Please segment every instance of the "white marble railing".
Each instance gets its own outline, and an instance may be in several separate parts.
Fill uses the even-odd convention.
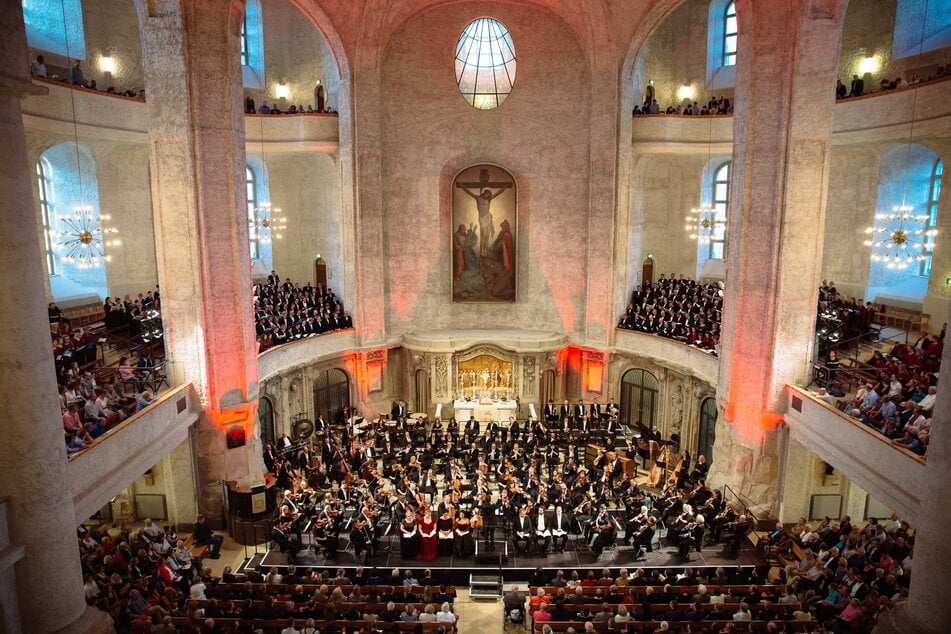
[[[614,352],[623,352],[656,360],[664,365],[680,368],[712,385],[716,385],[718,378],[718,359],[710,354],[688,345],[656,335],[623,329],[615,329]]]
[[[144,143],[148,140],[148,107],[147,102],[88,90],[74,89],[59,83],[34,79],[34,84],[47,88],[49,94],[25,97],[22,101],[24,124],[27,130],[74,137],[73,124],[75,120],[80,137],[97,140]],[[338,117],[334,115],[307,114],[303,115],[247,115],[245,121],[248,144],[263,144],[266,151],[314,151],[331,152],[336,150],[339,144]],[[261,145],[248,147],[249,152],[258,152]]]
[[[188,428],[197,421],[201,406],[192,384],[188,383],[174,388],[163,394],[148,408],[131,416],[89,448],[69,458],[68,466],[69,482],[72,491],[77,525],[103,507],[115,494],[128,486],[188,437]]]
[[[913,525],[917,525],[927,509],[922,508],[922,493],[925,489],[926,467],[923,458],[909,451],[891,445],[885,437],[820,400],[807,390],[787,385],[787,410],[784,415],[791,437],[837,469],[876,499],[896,511]]]

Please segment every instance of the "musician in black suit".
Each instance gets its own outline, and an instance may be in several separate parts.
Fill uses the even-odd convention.
[[[656,519],[650,516],[645,524],[630,536],[630,541],[632,545],[638,548],[642,548],[648,552],[652,552],[652,544],[656,529],[655,530]]]
[[[746,515],[741,513],[736,520],[725,525],[724,529],[730,531],[725,540],[727,555],[734,558],[738,555],[741,544],[750,530],[751,526]]]
[[[551,532],[551,536],[553,548],[556,553],[563,553],[567,547],[569,530],[571,525],[569,516],[563,512],[563,507],[559,504],[555,509],[554,513],[547,519],[546,524]]]
[[[534,531],[532,519],[528,517],[527,511],[527,507],[524,506],[519,509],[514,528],[513,543],[516,555],[521,554],[527,554],[532,542]]]
[[[593,422],[597,422],[601,420],[602,414],[602,408],[600,403],[595,398],[592,403],[589,405],[588,412],[590,418]]]
[[[400,400],[401,401],[395,401],[393,406],[391,410],[391,420],[398,420],[404,418],[408,415],[408,411],[406,405],[404,401]]]
[[[571,408],[567,399],[565,399],[559,409],[559,420],[563,420],[571,418],[572,414]]]
[[[287,555],[289,563],[293,563],[298,553],[301,549],[300,542],[293,540],[288,535],[289,526],[286,522],[275,524],[272,530],[271,538],[278,546],[281,552]]]
[[[576,421],[583,419],[587,413],[587,407],[584,403],[583,399],[579,399],[577,403],[573,409],[573,416]]]
[[[606,505],[601,504],[598,513],[593,521],[594,528],[597,533],[591,545],[592,550],[595,554],[600,555],[603,549],[613,545],[616,538],[616,530],[614,522],[608,513]]]
[[[553,402],[553,400],[549,400],[547,404],[543,407],[543,419],[550,423],[554,422],[558,420],[558,412],[556,407]]]
[[[263,459],[268,472],[273,472],[274,470],[277,454],[273,448],[270,443],[266,443],[263,458]]]

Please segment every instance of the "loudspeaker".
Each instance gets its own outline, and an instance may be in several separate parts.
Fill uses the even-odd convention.
[[[489,553],[485,554],[479,554],[475,556],[475,563],[483,565],[497,565],[501,562],[503,565],[508,563],[508,558],[506,554],[501,554],[501,561],[499,553]]]

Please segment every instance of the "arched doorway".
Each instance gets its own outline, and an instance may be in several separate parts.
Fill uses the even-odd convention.
[[[260,427],[261,440],[262,444],[274,444],[275,440],[275,430],[273,405],[269,397],[260,397],[258,404],[258,419]]]
[[[429,372],[424,369],[419,369],[415,371],[414,394],[415,398],[414,403],[414,411],[428,413],[430,404],[430,397],[431,389]]]
[[[654,375],[643,369],[635,368],[623,373],[621,384],[620,409],[621,422],[633,426],[639,425],[650,429],[655,425],[659,391],[659,381]]]
[[[707,459],[708,464],[712,463],[713,457],[712,453],[715,440],[716,429],[716,425],[718,413],[716,402],[714,398],[708,397],[701,402],[699,426],[697,456],[704,455]]]
[[[641,284],[653,284],[653,277],[654,261],[652,256],[648,255],[642,262],[642,275]]]
[[[314,382],[314,410],[317,417],[323,416],[326,422],[343,422],[343,409],[350,406],[349,378],[345,372],[339,369],[333,368],[317,375]]]

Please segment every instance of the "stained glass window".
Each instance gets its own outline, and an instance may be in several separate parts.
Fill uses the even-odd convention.
[[[455,57],[455,71],[458,88],[469,103],[478,109],[492,109],[498,107],[511,92],[516,72],[516,55],[511,35],[503,24],[491,18],[480,18],[468,24],[461,34],[457,45]]]

